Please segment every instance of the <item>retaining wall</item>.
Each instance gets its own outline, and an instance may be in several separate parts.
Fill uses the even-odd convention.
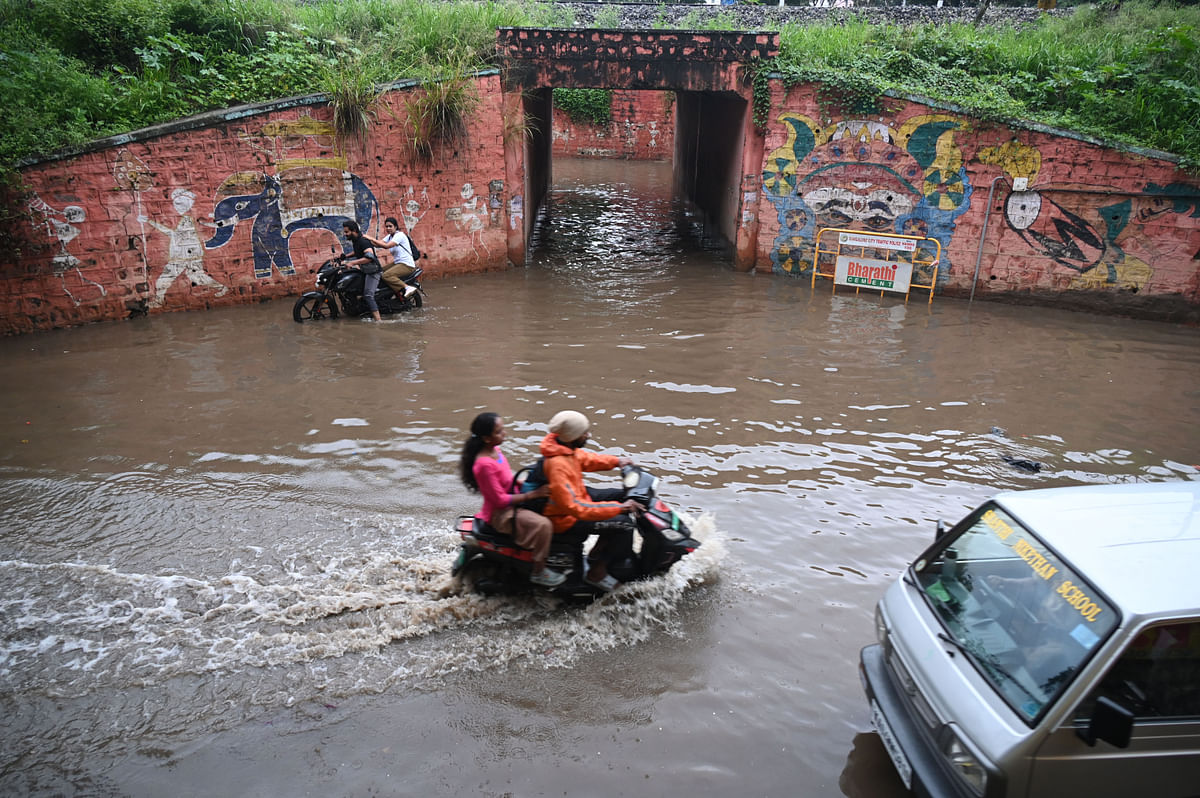
[[[195,309],[297,295],[311,286],[315,269],[338,245],[341,219],[354,217],[377,234],[384,216],[398,216],[430,258],[422,261],[428,277],[495,269],[524,260],[529,146],[506,146],[505,130],[520,130],[518,114],[532,107],[518,82],[507,92],[495,72],[475,78],[481,102],[462,141],[437,147],[429,160],[414,156],[408,140],[405,100],[417,87],[401,86],[389,91],[365,149],[337,147],[324,98],[314,97],[223,111],[96,143],[85,152],[25,167],[25,217],[9,225],[0,275],[0,333],[9,334],[169,310]],[[773,80],[767,129],[744,136],[706,134],[697,140],[724,141],[740,178],[718,204],[741,267],[809,280],[815,232],[824,227],[919,235],[941,243],[936,283],[941,294],[1046,304],[1161,320],[1200,323],[1200,180],[1183,173],[1165,153],[1123,150],[1051,129],[988,124],[914,99],[886,98],[886,111],[866,119],[818,106],[813,85],[787,88]],[[627,122],[632,126],[663,118],[657,91],[629,91]],[[715,122],[697,99],[691,124],[699,133]],[[622,152],[651,155],[646,139],[636,137],[637,145]],[[628,86],[645,82],[641,71],[629,69]]]
[[[756,269],[809,279],[816,231],[824,227],[926,236],[941,243],[942,253],[936,279],[939,293],[1038,303],[1173,321],[1200,322],[1200,181],[1182,172],[1166,153],[1126,151],[1058,131],[991,124],[909,99],[885,98],[886,114],[863,118],[818,107],[813,85],[787,88],[774,81],[761,182],[752,174],[743,197],[743,225],[758,214]]]
[[[166,310],[195,309],[296,295],[312,286],[316,269],[340,243],[341,220],[352,218],[381,238],[383,217],[396,216],[430,257],[421,261],[428,278],[507,266],[506,236],[510,208],[521,204],[519,183],[515,196],[506,181],[499,77],[495,73],[476,78],[481,104],[462,140],[436,147],[428,160],[412,155],[404,100],[418,88],[404,87],[388,91],[365,148],[342,147],[334,140],[330,109],[323,97],[300,98],[198,117],[94,144],[88,152],[27,167],[22,174],[32,192],[26,201],[27,219],[9,232],[20,247],[0,264],[0,333],[16,333]]]

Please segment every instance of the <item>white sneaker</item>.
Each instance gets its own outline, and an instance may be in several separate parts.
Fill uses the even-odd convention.
[[[540,573],[530,575],[530,581],[534,584],[545,587],[551,588],[559,586],[566,580],[566,576],[559,572],[545,567]]]

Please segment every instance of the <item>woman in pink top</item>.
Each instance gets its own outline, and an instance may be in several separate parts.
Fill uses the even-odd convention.
[[[460,477],[468,489],[483,496],[483,505],[475,517],[490,524],[500,532],[511,535],[518,545],[532,552],[532,570],[529,581],[542,586],[554,587],[566,581],[564,575],[545,566],[553,534],[553,527],[549,518],[517,505],[549,495],[548,485],[526,493],[510,493],[514,475],[498,446],[507,438],[503,423],[497,413],[486,412],[478,415],[471,424],[471,435],[464,444],[460,461]]]

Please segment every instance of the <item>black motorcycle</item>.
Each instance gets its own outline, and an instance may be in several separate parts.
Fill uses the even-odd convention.
[[[516,545],[513,539],[472,516],[459,517],[455,531],[461,536],[461,544],[451,572],[455,576],[462,575],[465,583],[484,595],[510,594],[542,590],[569,601],[591,601],[604,592],[584,581],[584,543],[587,536],[568,531],[554,535],[546,565],[568,576],[563,583],[553,588],[538,587],[528,580],[532,569],[531,552]],[[636,501],[647,509],[636,514],[637,529],[641,538],[641,548],[624,562],[611,564],[608,571],[617,581],[626,582],[649,578],[667,571],[676,563],[699,547],[682,517],[657,497],[659,479],[640,467],[631,465],[622,468],[623,497]],[[533,471],[535,467],[519,471],[516,481]]]
[[[344,265],[344,261],[347,256],[343,253],[324,262],[318,271],[316,280],[317,290],[306,292],[296,302],[293,309],[293,317],[296,322],[302,322],[329,318],[335,319],[343,314],[355,317],[369,314],[369,309],[363,298],[364,275],[360,270]],[[375,294],[375,299],[381,314],[391,314],[422,307],[424,292],[418,281],[424,270],[417,266],[415,271],[403,281],[418,289],[407,298],[398,297],[389,285],[381,280]]]

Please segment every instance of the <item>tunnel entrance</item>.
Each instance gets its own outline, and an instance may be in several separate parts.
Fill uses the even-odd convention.
[[[672,158],[673,182],[677,192],[705,216],[708,228],[734,248],[736,268],[752,269],[757,245],[757,221],[753,214],[742,214],[742,204],[756,188],[763,152],[763,136],[753,124],[752,97],[747,69],[755,60],[772,57],[778,53],[778,34],[770,32],[688,31],[644,31],[501,28],[498,33],[504,101],[505,157],[511,199],[508,257],[516,265],[526,265],[533,227],[551,184],[552,88],[660,89],[675,92],[675,142]]]

